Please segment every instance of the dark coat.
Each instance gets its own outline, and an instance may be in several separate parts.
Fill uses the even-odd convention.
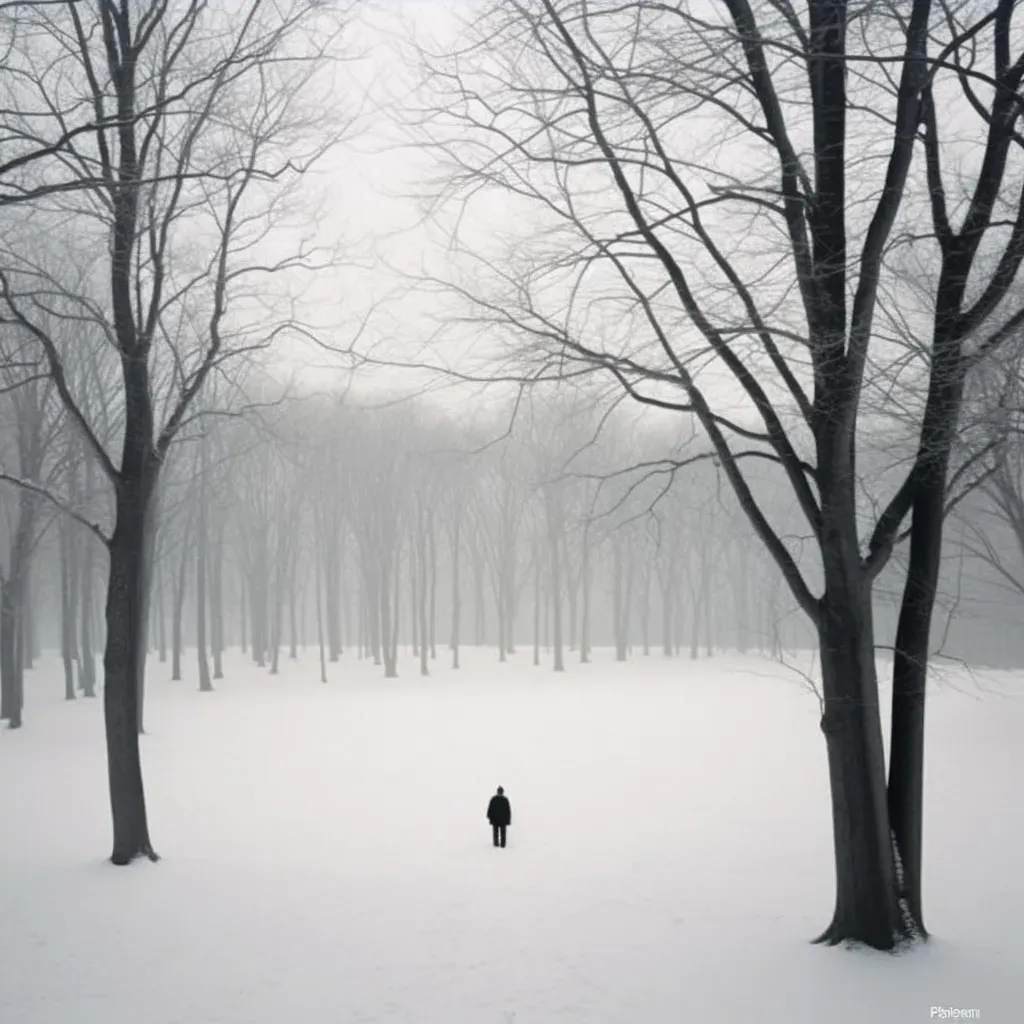
[[[504,795],[495,795],[490,800],[487,811],[487,818],[490,823],[495,826],[507,826],[511,824],[511,808],[509,800]]]

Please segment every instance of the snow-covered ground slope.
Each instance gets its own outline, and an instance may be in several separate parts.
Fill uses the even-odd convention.
[[[192,682],[166,683],[166,666],[151,664],[144,757],[153,837],[163,861],[116,868],[108,864],[109,828],[100,702],[64,703],[54,660],[29,673],[26,728],[0,736],[0,1021],[11,1024],[352,1024],[363,1021],[402,1024],[664,1024],[754,1022],[769,1024],[899,1024],[936,1019],[932,1007],[978,1009],[983,1022],[1024,1021],[1024,994],[1017,976],[1024,961],[1021,780],[1024,776],[1024,681],[1010,675],[952,673],[937,682],[929,711],[926,912],[934,941],[904,957],[809,946],[832,912],[832,856],[824,756],[816,699],[795,676],[756,658],[598,660],[561,676],[529,665],[526,651],[502,667],[490,652],[471,652],[459,674],[438,663],[435,676],[387,681],[349,656],[319,685],[313,651],[272,679],[236,655],[216,693],[198,694]],[[504,784],[514,809],[507,850],[494,850],[483,812],[497,784]]]

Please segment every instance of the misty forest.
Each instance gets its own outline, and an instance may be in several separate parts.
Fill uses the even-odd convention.
[[[769,1020],[784,1023],[1018,1018],[1024,731],[1024,3],[997,0],[0,0],[0,746],[1,1020],[273,1024],[282,1020],[523,1024]]]

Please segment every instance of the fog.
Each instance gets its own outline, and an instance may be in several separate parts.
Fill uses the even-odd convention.
[[[927,955],[928,807],[965,815],[969,797],[946,803],[930,773],[932,704],[952,689],[1019,705],[1024,668],[1024,380],[1024,145],[1020,131],[1024,24],[1018,3],[790,4],[778,0],[612,4],[567,0],[224,3],[0,2],[0,692],[11,778],[52,748],[80,769],[105,750],[90,785],[109,796],[113,866],[159,860],[163,839],[150,833],[145,764],[163,722],[179,730],[160,767],[163,800],[181,771],[188,715],[223,697],[216,733],[229,756],[260,700],[300,723],[276,757],[315,734],[312,763],[354,785],[352,757],[335,760],[310,700],[343,716],[351,698],[372,734],[393,702],[439,700],[454,723],[533,719],[566,686],[572,703],[612,687],[606,724],[629,716],[632,685],[658,714],[724,722],[719,684],[800,695],[802,711],[771,718],[779,745],[816,741],[821,825],[830,825],[834,911],[820,944]],[[570,978],[565,1002],[533,1001],[538,974],[529,972],[511,1007],[444,1007],[453,1020],[602,1018]],[[1008,759],[1011,725],[978,711],[965,727],[965,749]],[[931,1018],[984,1004],[970,957],[953,968],[962,990],[928,1002]],[[624,821],[654,763],[639,726],[619,755],[644,761],[618,811]],[[903,1020],[910,990],[879,987],[869,1012]],[[596,757],[596,740],[565,727],[566,758]],[[658,791],[629,856],[657,843]],[[14,787],[0,791],[0,812],[63,814],[26,805]],[[650,1002],[651,1021],[677,1020],[676,993]],[[369,798],[350,805],[362,829],[377,829]],[[538,757],[558,766],[554,733],[540,732]],[[19,1020],[47,1019],[21,995],[10,1001]],[[472,701],[495,683],[508,684],[485,714]],[[358,1018],[407,1020],[411,1003]],[[972,901],[945,876],[940,899]],[[764,755],[736,749],[730,757],[751,768]],[[403,984],[397,968],[368,1000]],[[291,827],[316,831],[312,809]],[[449,824],[462,812],[437,795]]]

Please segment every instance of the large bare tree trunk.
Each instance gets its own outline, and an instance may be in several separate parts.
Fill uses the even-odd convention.
[[[820,635],[824,708],[821,727],[826,739],[831,793],[836,871],[836,903],[832,921],[818,941],[834,943],[849,939],[863,941],[878,949],[891,948],[896,938],[906,932],[899,902],[895,862],[887,809],[884,748],[880,724],[871,617],[870,591],[859,582],[839,580],[827,583],[821,611]]]
[[[933,371],[923,423],[918,459],[921,471],[912,508],[909,561],[897,627],[894,652],[888,790],[889,818],[898,861],[900,893],[915,933],[927,938],[923,917],[922,880],[925,714],[930,632],[941,564],[949,460],[962,401],[965,377],[959,344],[952,345],[948,336],[941,335],[936,339]],[[940,292],[940,300],[964,287],[954,271],[948,292]],[[938,319],[941,326],[948,325],[954,318],[949,314]]]
[[[144,628],[146,611],[147,561],[151,548],[148,536],[153,470],[140,466],[136,472],[143,479],[122,478],[116,490],[116,525],[110,541],[110,571],[106,607],[106,647],[104,655],[104,709],[113,828],[113,863],[124,866],[140,855],[156,861],[157,857],[150,840],[142,778],[138,724],[145,656]]]

